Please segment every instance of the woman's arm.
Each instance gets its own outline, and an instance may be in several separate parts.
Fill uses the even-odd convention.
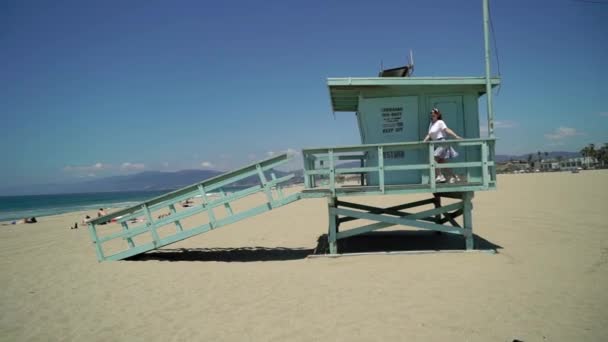
[[[449,128],[447,126],[445,129],[446,134],[447,132],[448,134],[456,139],[463,139],[459,136]]]
[[[427,134],[423,141],[424,142],[425,142],[429,141],[430,137],[430,134]]]

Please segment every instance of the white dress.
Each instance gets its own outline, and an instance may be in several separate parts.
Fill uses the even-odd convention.
[[[429,126],[429,135],[432,141],[438,141],[445,140],[446,135],[445,132],[447,126],[443,120],[437,120],[435,123],[431,122]],[[434,150],[434,156],[438,158],[445,159],[455,158],[459,155],[452,147],[444,144],[442,144]]]

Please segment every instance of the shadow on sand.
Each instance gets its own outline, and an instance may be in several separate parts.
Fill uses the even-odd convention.
[[[127,261],[146,261],[150,260],[163,261],[200,261],[233,262],[284,261],[303,259],[310,255],[328,254],[327,234],[319,236],[316,248],[258,247],[220,248],[196,248],[160,249],[128,258]],[[365,253],[407,251],[411,252],[422,251],[464,251],[464,237],[451,234],[442,234],[430,231],[390,231],[388,232],[374,232],[339,240],[338,246],[340,253]],[[475,249],[497,251],[501,247],[474,234],[475,244]]]
[[[465,245],[464,237],[459,235],[435,232],[436,231],[417,230],[419,231],[381,231],[369,233],[338,240],[338,249],[340,253],[362,253],[385,252],[392,252],[401,251],[405,252],[428,251],[465,251]],[[497,252],[501,247],[479,236],[474,234],[474,242],[475,250],[487,250]],[[319,237],[315,254],[324,254],[329,253],[327,241],[327,237],[325,234]]]

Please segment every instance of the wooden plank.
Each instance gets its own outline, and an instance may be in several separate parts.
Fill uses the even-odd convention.
[[[385,171],[399,171],[418,170],[425,170],[431,168],[430,164],[414,164],[412,165],[391,165],[385,166]]]
[[[354,174],[368,172],[378,172],[378,167],[359,167],[355,168],[336,168],[335,171],[336,174],[345,174],[352,173]]]
[[[304,155],[313,154],[321,154],[326,153],[330,148],[336,153],[375,151],[379,145],[385,148],[392,148],[399,149],[408,147],[413,148],[421,148],[427,143],[419,141],[417,142],[403,142],[395,143],[373,144],[356,145],[338,146],[324,147],[306,148],[302,150]],[[439,143],[437,144],[448,143],[457,146],[467,146],[472,143],[478,145],[481,143],[496,140],[493,138],[466,138],[468,139],[455,140],[451,140],[443,142],[439,141],[433,141],[432,144]]]
[[[344,231],[338,233],[338,239],[361,234],[375,230],[380,229],[394,225],[400,225],[411,226],[419,228],[428,229],[450,233],[461,234],[461,230],[456,228],[447,227],[442,225],[431,223],[415,221],[419,219],[433,216],[448,211],[455,210],[462,207],[462,203],[455,203],[447,206],[428,210],[414,214],[401,217],[396,217],[360,212],[347,209],[337,208],[333,210],[334,214],[354,217],[380,222]]]
[[[275,187],[278,197],[282,199],[284,197],[281,186],[280,185],[276,185]],[[277,180],[276,176],[274,172],[272,172],[271,175],[272,180],[275,181]]]
[[[436,190],[436,175],[435,168],[437,164],[434,158],[434,145],[433,143],[429,143],[428,147],[429,159],[429,163],[431,166],[429,170],[429,184],[431,192],[435,192]]]
[[[259,178],[267,198],[267,206],[272,209],[273,201],[274,201],[272,196],[271,189],[267,184],[267,180],[263,172],[262,167],[258,165],[257,167],[256,165],[258,176]]]
[[[441,198],[442,197],[435,195],[433,199],[434,199],[434,203],[433,204],[435,208],[437,208],[441,207]],[[441,224],[441,218],[442,220],[441,214],[437,214],[435,217],[435,223],[440,224]]]
[[[474,242],[472,230],[472,203],[471,201],[473,196],[471,192],[467,192],[463,198],[463,231],[465,238],[465,245],[467,250],[471,250],[474,249]]]
[[[146,216],[147,220],[146,224],[147,224],[153,238],[154,242],[158,247],[158,243],[160,239],[156,230],[156,227],[150,211],[150,210],[145,203],[142,206],[142,210],[143,210]]]
[[[153,243],[144,244],[136,247],[107,257],[105,260],[112,261],[120,260],[145,252],[155,249],[161,246],[165,246],[206,232],[212,229],[209,223],[187,230],[181,232],[165,238],[161,239],[157,245]],[[222,227],[230,224],[265,212],[271,210],[265,205],[261,205],[245,211],[216,221],[216,228]],[[298,194],[287,196],[280,204],[285,205],[299,199]]]
[[[328,217],[329,221],[328,234],[328,241],[330,252],[331,254],[335,254],[338,252],[337,247],[337,224],[338,226],[337,219],[337,215],[335,214],[336,204],[336,198],[331,196],[328,200]]]
[[[233,211],[231,207],[229,202],[225,202],[224,205],[224,206],[226,210],[228,215],[233,215]],[[227,197],[225,192],[223,188],[220,188],[220,193],[223,199],[224,199]]]
[[[263,188],[259,185],[256,185],[249,188],[235,192],[225,198],[222,198],[209,202],[208,207],[214,208],[220,205],[246,197],[260,191]],[[207,208],[202,206],[196,206],[178,213],[175,215],[171,215],[157,221],[156,222],[158,226],[162,226],[172,222],[174,222],[207,210]],[[126,236],[123,232],[116,233],[103,238],[101,242],[105,242],[117,238],[133,237],[148,232],[148,226],[145,224],[132,228]],[[277,179],[277,182],[281,182],[282,179],[290,178],[293,176],[291,175]]]
[[[174,221],[176,226],[176,229],[178,232],[183,231],[183,228],[179,219]],[[176,215],[177,213],[176,209],[174,205],[175,204],[171,204],[170,206],[169,204],[170,211],[172,215]]]
[[[434,199],[427,199],[410,203],[402,204],[390,207],[384,208],[375,207],[361,204],[342,201],[337,200],[336,205],[351,208],[362,210],[365,210],[371,213],[378,214],[389,214],[397,216],[404,216],[411,215],[411,213],[401,212],[400,210],[424,205],[428,204],[433,203]],[[344,217],[339,219],[340,224],[341,223],[357,220],[359,218],[353,217]]]
[[[197,190],[198,184],[204,184],[206,191],[212,191],[248,177],[256,174],[258,165],[265,171],[273,168],[290,160],[292,158],[284,153],[238,169],[221,174],[203,181],[168,193],[154,198],[150,200],[143,202],[149,208],[153,208],[154,205],[162,203],[163,207],[171,204],[174,199]],[[110,220],[119,216],[130,215],[133,211],[138,210],[136,207],[130,207],[109,214],[91,221],[93,223],[109,222]]]
[[[208,197],[207,199],[207,194],[203,185],[199,183],[198,188],[202,198],[202,206],[205,210],[207,213],[212,230],[214,228],[216,223],[216,219],[213,211],[213,207],[209,206]]]
[[[123,233],[128,233],[128,226],[126,222],[122,222],[121,224]],[[133,238],[127,237],[129,238],[126,238],[129,248],[131,248],[135,247],[134,243],[132,239]]]
[[[335,164],[333,150],[330,149],[328,152],[329,162],[329,167],[330,171],[329,176],[329,183],[330,189],[333,195],[335,195]]]
[[[102,248],[101,243],[99,240],[96,230],[95,224],[89,222],[88,225],[88,229],[90,236],[91,239],[94,245],[98,261],[100,262],[104,260],[104,254]]]
[[[482,163],[483,164],[482,169],[482,181],[484,185],[484,187],[488,187],[488,182],[489,184],[490,179],[488,171],[488,145],[484,143],[481,147],[481,151]]]
[[[383,193],[385,192],[385,179],[384,164],[383,147],[379,146],[377,151],[378,155],[378,162],[379,182],[380,192]]]

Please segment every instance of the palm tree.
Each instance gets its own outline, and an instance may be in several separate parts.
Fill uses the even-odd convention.
[[[531,168],[532,166],[531,167],[533,157],[531,153],[530,155],[529,153],[527,161],[528,163],[528,167]]]
[[[549,153],[548,152],[544,152],[545,159],[549,159],[548,158]]]
[[[583,148],[580,152],[583,157],[585,157],[585,161],[587,164],[587,168],[589,165],[589,158],[591,159],[596,158],[597,151],[595,149],[595,145],[592,143],[587,146]]]
[[[601,167],[604,167],[606,162],[608,161],[608,143],[605,143],[604,146],[603,146],[596,151],[596,157]]]

